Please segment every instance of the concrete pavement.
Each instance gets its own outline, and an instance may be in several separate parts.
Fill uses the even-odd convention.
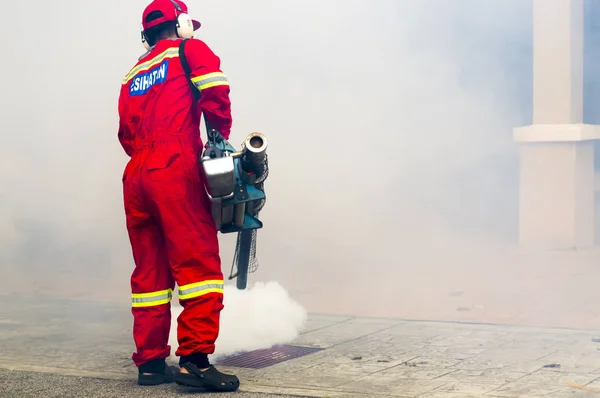
[[[121,380],[117,381],[108,379],[85,377],[66,376],[57,374],[0,370],[0,397],[23,398],[112,398],[116,397],[139,398],[177,398],[190,397],[190,393],[173,385],[167,385],[152,387],[139,387],[131,380]],[[291,398],[290,396],[255,393],[243,393],[209,394],[202,394],[203,397],[242,398]]]
[[[417,397],[425,398],[478,397],[600,397],[600,343],[594,330],[581,330],[497,325],[412,321],[393,319],[321,315],[313,314],[301,335],[292,344],[297,346],[322,348],[321,351],[261,369],[241,368],[221,368],[238,374],[242,382],[242,393],[283,394],[310,397]],[[40,397],[63,396],[83,381],[70,376],[84,376],[83,385],[95,388],[96,393],[76,395],[93,397],[152,396],[134,383],[136,371],[130,359],[133,348],[131,338],[131,315],[127,306],[93,302],[61,301],[16,301],[0,297],[0,368],[19,371],[15,373],[1,372],[0,396],[25,397],[37,391],[46,391]],[[176,385],[158,388],[162,396],[179,396]]]

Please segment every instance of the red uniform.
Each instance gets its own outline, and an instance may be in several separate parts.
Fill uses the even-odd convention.
[[[192,73],[192,81],[202,94],[196,103],[179,59],[179,46],[181,39],[166,39],[161,41],[139,60],[123,80],[119,100],[119,141],[130,159],[123,172],[123,187],[126,222],[136,267],[131,277],[132,311],[134,318],[133,334],[137,349],[132,358],[138,367],[150,360],[169,357],[171,349],[168,343],[171,319],[170,302],[175,283],[179,286],[179,300],[184,309],[178,320],[178,356],[187,356],[196,353],[212,354],[218,334],[220,315],[223,305],[223,280],[217,232],[210,211],[210,203],[204,189],[199,158],[203,146],[200,136],[201,115],[227,139],[231,129],[231,119],[228,82],[220,68],[220,60],[203,41],[191,39],[186,42],[185,54]]]

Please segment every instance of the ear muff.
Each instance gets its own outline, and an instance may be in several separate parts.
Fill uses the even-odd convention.
[[[184,13],[183,9],[180,6],[175,0],[170,0],[174,7],[176,11],[176,16],[178,12],[179,14],[176,21],[177,36],[184,39],[188,39],[193,37],[194,35],[193,23],[191,19],[188,14]]]
[[[192,19],[186,14],[183,13],[178,16],[176,24],[177,32],[178,37],[185,39],[193,38],[194,34],[194,29]]]
[[[149,51],[151,47],[148,42],[148,40],[145,32],[142,25],[141,32],[141,40],[143,45],[147,51]]]

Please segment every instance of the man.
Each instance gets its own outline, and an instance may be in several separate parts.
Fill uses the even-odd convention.
[[[217,231],[210,210],[210,203],[204,189],[199,159],[203,146],[199,132],[202,113],[208,125],[218,130],[228,139],[232,123],[228,82],[220,68],[220,60],[203,41],[191,38],[201,24],[187,17],[187,6],[179,0],[153,0],[144,11],[142,21],[142,42],[148,50],[124,78],[119,97],[119,141],[130,159],[123,172],[123,189],[126,220],[135,266],[131,279],[134,341],[137,349],[132,358],[138,369],[138,384],[153,385],[175,381],[179,384],[201,388],[208,391],[233,391],[239,387],[239,378],[221,373],[209,363],[208,354],[214,353],[223,302],[223,275],[221,269]],[[170,302],[175,283],[179,286],[178,294],[183,310],[178,320],[177,334],[179,346],[175,354],[180,357],[180,370],[166,366],[165,358],[172,352],[168,342],[171,319]],[[191,71],[191,83],[187,78],[182,65],[186,59]],[[186,39],[184,48],[185,60],[179,58],[180,44]],[[200,100],[194,99],[193,90],[199,90]]]

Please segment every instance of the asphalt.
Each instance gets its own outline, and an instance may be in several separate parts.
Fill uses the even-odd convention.
[[[133,381],[114,380],[97,378],[67,376],[49,373],[43,373],[19,371],[13,371],[0,369],[0,398],[84,398],[88,397],[93,398],[125,397],[130,398],[167,398],[199,396],[205,397],[266,398],[282,398],[291,397],[287,395],[281,395],[243,392],[214,394],[202,393],[196,393],[184,389],[174,384],[148,387],[139,386]]]

